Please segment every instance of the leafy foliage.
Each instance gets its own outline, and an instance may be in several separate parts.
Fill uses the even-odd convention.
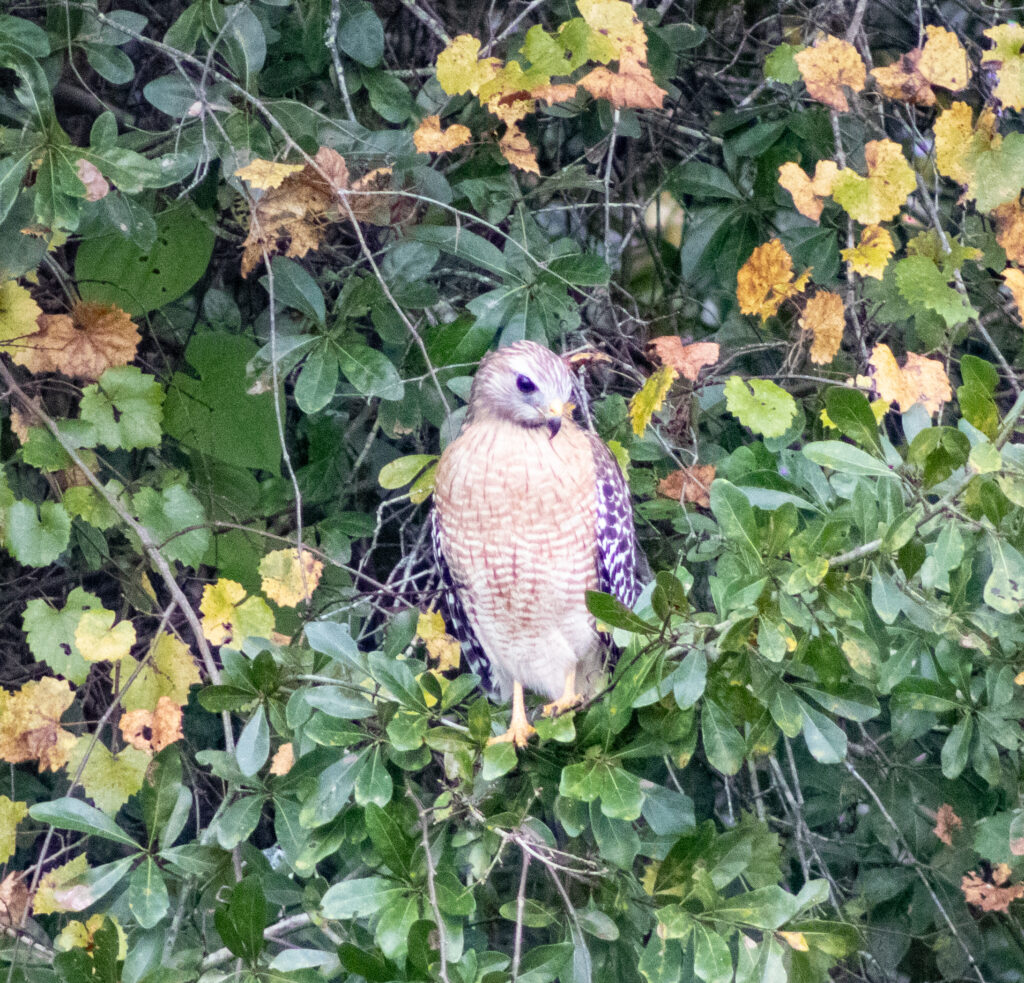
[[[10,776],[0,800],[0,962],[10,981],[172,983],[203,979],[587,983],[1018,979],[1024,876],[1023,742],[1024,455],[1017,440],[1024,403],[1023,30],[981,5],[783,5],[765,20],[739,8],[596,0],[503,4],[256,0],[15,6],[0,16],[0,517],[4,659],[0,664],[0,754]],[[651,576],[634,611],[598,592],[586,601],[620,652],[597,699],[555,719],[538,717],[529,747],[487,743],[509,712],[481,695],[437,609],[428,515],[438,449],[458,431],[476,362],[492,347],[525,338],[571,353],[580,407],[628,475]]]

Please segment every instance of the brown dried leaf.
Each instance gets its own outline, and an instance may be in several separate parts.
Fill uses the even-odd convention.
[[[1008,261],[1019,263],[1024,262],[1024,211],[1018,199],[996,207],[989,215],[995,223],[997,243],[1006,251]]]
[[[110,185],[96,166],[84,158],[80,158],[76,161],[77,175],[86,188],[86,200],[93,202],[98,201],[105,197],[110,191]]]
[[[933,830],[934,834],[946,845],[952,847],[953,843],[952,838],[955,833],[962,829],[963,823],[960,817],[956,814],[951,805],[945,803],[939,806],[936,816],[936,824]]]
[[[288,742],[281,745],[272,757],[269,772],[271,775],[280,776],[287,774],[290,770],[294,763],[294,751],[292,742]]]
[[[1024,897],[1024,882],[1002,887],[985,881],[975,871],[962,877],[961,886],[966,902],[987,912],[1006,912],[1013,901]]]
[[[643,63],[621,59],[619,72],[615,73],[602,66],[595,68],[579,81],[579,85],[596,98],[607,99],[615,108],[661,109],[667,92],[657,85],[647,65]]]
[[[702,368],[718,363],[720,355],[720,347],[718,343],[708,342],[700,342],[684,345],[679,337],[669,336],[655,339],[649,344],[663,364],[670,365],[676,369],[680,376],[692,382],[696,382]]]
[[[413,135],[413,141],[417,151],[421,153],[437,153],[448,152],[468,142],[472,135],[468,128],[460,124],[455,124],[443,130],[440,124],[440,117],[436,115],[429,115],[424,118]]]
[[[514,122],[509,124],[499,144],[499,149],[504,157],[514,166],[525,171],[540,174],[539,164],[534,150],[525,133]]]
[[[935,95],[930,83],[920,69],[922,49],[916,48],[900,56],[899,60],[891,65],[872,69],[871,73],[881,93],[888,98],[914,105],[929,107],[934,105],[936,101]]]
[[[810,351],[810,359],[815,364],[822,365],[831,362],[840,349],[845,326],[845,310],[841,295],[829,291],[819,290],[807,302],[799,321],[800,328],[813,332],[813,340]]]
[[[12,871],[0,883],[0,926],[20,927],[22,923],[29,904],[29,892],[20,872]]]
[[[776,314],[784,301],[801,293],[809,282],[810,270],[805,271],[798,279],[793,279],[792,260],[780,240],[776,238],[755,248],[751,255],[738,272],[736,293],[741,312],[745,314],[757,314],[764,320]]]
[[[1024,272],[1014,267],[1007,267],[1002,274],[1004,283],[1010,291],[1013,297],[1018,312],[1018,316],[1024,323]]]
[[[844,90],[844,86],[858,92],[863,90],[866,78],[866,68],[862,58],[853,45],[839,38],[830,35],[816,41],[813,47],[804,49],[795,55],[795,60],[811,97],[843,113],[850,109]]]
[[[659,481],[657,492],[662,496],[679,501],[692,503],[702,508],[710,508],[709,489],[715,477],[716,469],[714,465],[694,465],[688,468],[674,471]]]
[[[809,177],[799,165],[794,162],[787,162],[779,167],[779,185],[792,195],[796,209],[803,215],[818,222],[824,206],[823,198],[831,194],[833,181],[838,171],[838,164],[831,160],[822,160],[817,162],[813,179]]]
[[[143,751],[159,752],[169,745],[183,739],[182,724],[182,707],[166,696],[160,696],[154,711],[138,709],[127,712],[121,717],[120,726],[123,737],[134,748]]]

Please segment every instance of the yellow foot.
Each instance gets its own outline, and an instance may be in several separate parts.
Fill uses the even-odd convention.
[[[545,705],[542,710],[543,717],[555,717],[568,712],[577,708],[583,703],[583,695],[575,693],[564,694],[556,700]]]
[[[536,734],[536,729],[524,718],[518,720],[514,715],[509,729],[501,735],[491,737],[486,744],[491,745],[511,742],[516,748],[522,748],[527,745],[530,737]]]

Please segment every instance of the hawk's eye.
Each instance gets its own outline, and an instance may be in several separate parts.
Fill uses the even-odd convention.
[[[518,389],[521,393],[526,394],[532,393],[537,390],[537,386],[528,376],[520,374],[517,378],[516,383]]]

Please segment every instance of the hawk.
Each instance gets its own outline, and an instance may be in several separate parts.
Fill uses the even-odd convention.
[[[607,592],[631,607],[637,596],[635,531],[629,489],[616,459],[597,435],[571,420],[573,379],[564,359],[537,343],[523,340],[485,356],[473,381],[466,420],[457,438],[442,453],[436,474],[433,546],[443,585],[443,611],[468,663],[490,695],[506,699],[511,692],[513,706],[510,729],[492,741],[509,741],[522,748],[535,731],[526,718],[523,688],[539,692],[553,700],[543,710],[548,715],[566,712],[597,690],[609,644],[584,604],[587,590]]]

